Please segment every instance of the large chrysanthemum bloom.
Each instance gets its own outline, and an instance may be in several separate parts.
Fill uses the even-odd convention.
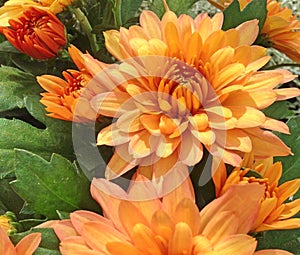
[[[218,170],[213,178],[215,183],[217,197],[222,196],[232,185],[250,183],[258,183],[265,187],[265,194],[260,207],[257,219],[256,220],[252,227],[252,231],[258,232],[261,231],[279,229],[291,229],[300,227],[300,218],[290,218],[299,212],[300,208],[300,199],[285,203],[285,202],[297,192],[300,186],[300,179],[291,180],[279,185],[279,180],[282,174],[282,165],[279,161],[274,164],[270,164],[270,162],[254,163],[251,154],[247,154],[241,167],[235,167],[228,177],[226,177],[226,169],[224,164],[221,164]]]
[[[64,79],[51,75],[43,75],[36,78],[41,87],[47,91],[41,94],[42,96],[41,103],[45,105],[46,109],[49,113],[48,116],[59,119],[70,121],[80,121],[95,120],[96,115],[90,106],[88,101],[83,98],[80,101],[80,108],[76,112],[76,117],[74,114],[77,103],[82,92],[95,73],[99,72],[106,65],[96,60],[88,53],[84,54],[78,50],[75,46],[71,46],[68,50],[73,61],[75,63],[79,70],[68,70],[63,72]]]
[[[300,21],[298,20],[296,15],[293,15],[292,10],[286,7],[282,6],[282,3],[275,0],[267,0],[267,8],[268,12],[266,20],[260,35],[264,36],[266,41],[271,44],[271,46],[287,55],[288,57],[297,62],[300,63]],[[209,0],[212,4],[221,9],[223,9],[230,4],[233,0]],[[239,0],[241,9],[242,9],[252,0]]]
[[[28,235],[18,242],[18,243],[15,247],[13,244],[10,240],[6,232],[0,226],[0,255],[22,255],[26,254],[27,255],[32,255],[39,245],[39,244],[41,240],[41,233],[33,233]]]
[[[211,18],[206,14],[201,14],[194,19],[186,15],[181,15],[178,19],[173,12],[167,11],[161,21],[153,12],[143,11],[140,18],[140,26],[132,26],[128,29],[112,30],[105,33],[107,49],[118,59],[127,62],[131,57],[150,59],[139,61],[144,63],[144,69],[149,69],[144,77],[139,70],[132,72],[133,78],[137,72],[141,79],[129,80],[117,93],[109,95],[98,107],[102,115],[120,119],[115,124],[102,130],[98,137],[98,144],[114,145],[123,152],[115,153],[108,166],[117,176],[138,164],[145,166],[150,155],[160,156],[161,160],[151,160],[156,164],[149,164],[152,172],[159,171],[163,174],[167,166],[171,165],[179,159],[189,166],[195,165],[201,160],[204,146],[208,151],[218,153],[226,162],[236,166],[240,165],[242,153],[254,150],[256,158],[263,158],[275,155],[287,155],[292,152],[273,134],[265,129],[289,133],[286,124],[268,118],[260,111],[278,100],[283,100],[300,94],[298,89],[274,89],[279,85],[294,78],[289,72],[281,70],[269,71],[257,71],[269,61],[265,48],[251,45],[256,38],[258,31],[257,21],[250,21],[242,24],[237,28],[226,31],[221,30],[224,15],[220,13]],[[130,108],[122,105],[130,99],[140,106]],[[164,64],[155,64],[155,56],[165,56]],[[160,77],[153,79],[158,70],[160,70]],[[131,123],[135,124],[129,129],[123,129]],[[170,72],[174,73],[173,82],[171,77]],[[121,139],[127,132],[127,138]],[[138,69],[132,63],[133,69]],[[114,139],[118,133],[119,139]]]
[[[4,3],[4,4],[0,9],[0,26],[9,26],[9,19],[15,19],[23,15],[23,12],[32,6],[35,6],[51,12],[54,14],[56,14],[64,10],[64,8],[70,5],[74,0],[9,0]]]
[[[9,21],[10,27],[1,27],[0,30],[11,44],[20,51],[36,59],[47,59],[56,57],[58,53],[66,44],[66,36],[65,27],[55,15],[48,11],[34,7],[30,7],[24,11],[22,15],[17,18],[11,19]]]
[[[134,183],[130,185],[128,192],[126,192],[118,186],[104,179],[94,179],[91,186],[92,195],[102,208],[105,216],[101,216],[95,213],[87,211],[79,211],[71,213],[70,220],[64,220],[53,225],[54,229],[61,242],[60,250],[63,255],[74,254],[94,254],[119,255],[123,254],[142,255],[185,254],[190,255],[195,254],[255,254],[256,240],[246,234],[249,230],[255,218],[259,202],[263,194],[263,188],[257,184],[232,187],[224,196],[212,202],[199,213],[194,201],[194,196],[190,180],[186,179],[183,183],[161,198],[157,195],[152,199],[144,201],[145,197],[153,197],[156,193],[156,189],[151,182],[142,176],[137,176]],[[276,254],[275,251],[263,251],[257,254]],[[282,251],[277,254],[291,254]]]

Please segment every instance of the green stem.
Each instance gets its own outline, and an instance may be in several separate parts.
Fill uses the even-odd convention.
[[[72,9],[73,12],[80,24],[84,32],[87,36],[90,43],[90,44],[93,54],[95,54],[99,51],[99,47],[97,43],[97,39],[95,34],[92,33],[92,28],[87,18],[83,12],[78,8],[74,8],[76,9]]]
[[[113,13],[114,11],[115,23],[118,27],[119,27],[123,26],[122,25],[121,8],[121,2],[120,0],[116,0],[115,3]]]
[[[296,67],[300,67],[300,64],[294,63],[281,63],[283,64],[279,64],[275,65],[265,68],[265,70],[271,70],[281,67],[287,66]]]

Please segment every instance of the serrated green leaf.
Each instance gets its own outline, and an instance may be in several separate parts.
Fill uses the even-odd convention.
[[[224,20],[222,28],[223,30],[227,30],[236,27],[244,22],[255,19],[259,19],[259,31],[261,31],[266,19],[267,15],[266,0],[253,0],[249,3],[246,6],[243,10],[240,10],[240,5],[238,0],[234,0],[224,11]]]
[[[58,153],[71,159],[74,159],[72,140],[72,124],[68,122],[63,121],[47,117],[44,106],[40,104],[38,96],[25,97],[24,104],[28,111],[34,118],[42,123],[46,125],[46,129],[39,129],[23,121],[16,119],[8,119],[0,118],[0,178],[10,175],[13,171],[14,154],[13,149],[17,148],[29,150],[42,156],[49,159],[52,153]]]
[[[42,239],[38,249],[37,250],[34,254],[34,255],[39,254],[54,254],[59,254],[61,253],[57,253],[59,249],[58,250],[59,245],[59,241],[56,235],[53,230],[54,229],[48,228],[34,228],[29,231],[28,231],[22,233],[18,233],[11,236],[10,235],[11,240],[15,245],[23,238],[28,235],[32,233],[41,233],[42,235]],[[41,253],[41,251],[43,251],[46,253]]]
[[[57,211],[71,212],[75,210],[82,209],[97,210],[98,206],[92,198],[89,191],[90,183],[86,177],[78,168],[75,163],[72,163],[62,156],[55,154],[52,155],[50,162],[35,154],[24,150],[15,150],[16,154],[15,169],[17,180],[10,183],[14,189],[36,213],[43,215],[50,219],[58,219]]]
[[[297,229],[293,230],[286,230],[272,231],[268,231],[262,234],[263,235],[257,238],[258,242],[258,248],[259,250],[266,249],[279,249],[286,250],[294,254],[295,255],[300,255],[300,229]]]
[[[188,14],[193,5],[198,1],[196,0],[168,0],[167,3],[169,7],[169,9],[177,14],[178,16],[182,14]],[[165,12],[165,7],[164,9],[163,1],[159,0],[153,0],[152,5],[151,3],[150,10],[151,10],[156,13],[159,17],[162,17]]]
[[[41,87],[37,83],[35,77],[29,73],[23,72],[16,68],[5,66],[1,66],[0,69],[0,112],[1,112],[17,108],[21,108],[24,107],[24,97],[28,95],[37,95],[42,91]]]
[[[283,172],[282,177],[280,181],[281,183],[290,180],[298,178],[300,178],[299,174],[300,164],[300,138],[299,134],[300,126],[300,118],[293,118],[288,121],[287,124],[289,126],[291,135],[278,134],[278,135],[287,145],[291,147],[292,151],[294,154],[293,156],[281,157],[277,157],[276,156],[275,161],[281,161],[283,165]]]

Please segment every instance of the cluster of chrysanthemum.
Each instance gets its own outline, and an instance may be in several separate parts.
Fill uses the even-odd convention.
[[[46,90],[41,101],[51,117],[71,121],[83,122],[98,121],[102,116],[114,118],[114,122],[100,131],[96,144],[114,146],[114,153],[106,168],[106,179],[93,179],[90,191],[103,210],[104,216],[88,211],[73,212],[68,220],[46,223],[52,227],[60,240],[60,250],[62,254],[150,255],[245,254],[291,254],[285,251],[275,250],[255,251],[257,242],[249,233],[275,229],[300,228],[300,218],[290,218],[298,213],[300,208],[300,199],[285,203],[299,189],[300,180],[296,179],[278,186],[282,171],[280,163],[269,163],[272,157],[292,154],[291,150],[271,131],[289,133],[287,125],[264,114],[262,110],[276,102],[300,95],[299,88],[278,88],[278,86],[295,78],[291,73],[285,70],[262,71],[261,69],[270,59],[265,48],[253,44],[258,34],[258,20],[252,20],[226,31],[222,31],[223,15],[219,13],[210,18],[207,14],[200,14],[194,19],[187,15],[176,16],[166,5],[166,12],[160,20],[152,11],[142,11],[139,25],[104,32],[107,50],[121,63],[109,65],[101,62],[86,53],[82,53],[73,45],[68,50],[78,70],[68,70],[63,73],[64,79],[50,75],[44,75],[37,78],[40,85]],[[205,150],[214,157],[212,169],[217,198],[200,211],[196,206],[194,193],[187,169],[201,162]],[[120,176],[136,166],[137,170],[127,192],[108,180]],[[267,34],[275,27],[288,34],[298,36],[295,26],[300,27],[294,20],[285,25],[295,27],[288,32],[270,19],[263,30]],[[19,24],[12,21],[4,34],[19,40],[20,36],[13,37],[26,19],[18,16]],[[30,242],[22,241],[10,254],[18,254],[18,246],[23,247]],[[225,163],[236,167],[227,177]],[[27,13],[39,13],[46,10],[30,7]],[[38,38],[45,42],[49,38],[39,31]],[[268,1],[268,9],[275,11],[271,6],[275,1]],[[36,245],[39,241],[38,236],[27,236],[35,240]],[[35,245],[29,248],[28,255],[35,249]],[[8,238],[2,240],[10,247]],[[299,38],[292,42],[299,45]],[[25,44],[31,38],[25,36]],[[49,15],[52,22],[55,16]],[[288,46],[289,51],[296,49]],[[50,45],[54,45],[52,36]]]

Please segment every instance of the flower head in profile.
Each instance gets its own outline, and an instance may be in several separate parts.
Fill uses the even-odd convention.
[[[15,228],[13,224],[13,223],[15,219],[15,215],[13,213],[9,212],[8,212],[3,215],[0,215],[0,228],[1,228],[9,234],[17,230]]]
[[[116,118],[116,122],[101,131],[98,137],[98,144],[118,147],[107,168],[115,174],[107,174],[108,177],[118,176],[137,165],[145,171],[150,172],[159,177],[178,160],[191,167],[201,160],[204,148],[214,155],[224,158],[225,162],[236,166],[240,165],[242,154],[254,150],[256,158],[264,158],[275,155],[287,155],[292,152],[281,140],[268,130],[274,130],[286,133],[290,132],[285,124],[267,117],[260,111],[276,101],[299,95],[299,89],[274,89],[279,85],[295,77],[285,70],[259,71],[269,60],[264,47],[251,45],[256,38],[258,31],[257,21],[246,22],[233,29],[222,31],[223,14],[219,13],[211,18],[206,14],[200,14],[194,19],[186,15],[176,16],[172,11],[167,11],[161,21],[153,12],[143,11],[140,18],[140,25],[105,32],[106,46],[112,55],[125,63],[119,67],[121,74],[129,79],[121,85],[119,80],[111,78],[117,88],[109,95],[97,95],[101,103],[93,102],[102,115]],[[137,59],[130,62],[131,56]],[[120,139],[114,139],[117,135]],[[264,149],[270,146],[270,150]]]
[[[265,251],[255,252],[256,244],[255,239],[245,234],[250,230],[251,225],[255,218],[260,199],[263,194],[263,188],[257,184],[232,187],[224,196],[212,202],[200,212],[195,204],[193,191],[189,178],[168,193],[159,198],[155,187],[148,179],[139,175],[131,185],[127,193],[118,186],[104,179],[94,179],[91,188],[92,196],[102,206],[105,217],[88,211],[78,211],[71,213],[70,220],[64,220],[53,225],[55,231],[60,240],[60,250],[63,255],[74,254],[96,254],[119,255],[125,254],[140,255],[159,255],[170,254],[174,255],[185,254],[189,255],[206,254],[242,254],[246,255],[259,254],[278,254],[273,251]],[[280,254],[291,254],[283,251],[276,251]],[[152,196],[157,193],[156,199]],[[250,198],[247,194],[251,194]]]
[[[71,46],[69,49],[70,56],[78,68],[78,70],[68,70],[63,72],[64,79],[51,75],[43,75],[36,78],[41,87],[47,91],[42,93],[41,103],[45,105],[46,109],[49,113],[48,116],[59,119],[70,121],[84,121],[94,119],[96,114],[94,112],[87,101],[81,100],[80,107],[77,111],[76,118],[74,115],[75,110],[78,99],[89,81],[91,80],[93,73],[99,72],[105,64],[103,64],[96,60],[90,55],[88,53],[84,54],[78,50],[75,46]]]
[[[0,227],[0,255],[24,255],[24,254],[28,255],[32,255],[39,245],[39,244],[41,240],[41,233],[33,233],[28,235],[18,242],[18,243],[15,247],[13,244],[10,240],[5,230]]]
[[[261,231],[279,229],[291,229],[300,227],[300,218],[290,218],[300,212],[300,198],[289,202],[285,202],[296,193],[300,187],[300,178],[285,182],[279,185],[279,181],[282,174],[282,165],[280,162],[272,163],[272,159],[269,159],[262,162],[254,163],[252,154],[247,154],[245,157],[241,167],[236,167],[226,178],[226,172],[225,165],[221,165],[213,178],[215,183],[217,197],[222,196],[232,185],[258,183],[265,187],[265,194],[260,207],[257,219],[255,221],[252,227],[252,231],[258,232]]]
[[[10,27],[1,27],[1,32],[12,45],[20,51],[35,59],[47,59],[56,57],[58,53],[66,44],[66,38],[65,27],[55,15],[48,11],[34,7],[30,7],[24,11],[22,15],[17,18],[10,19],[9,22]]]
[[[9,26],[9,19],[15,19],[23,15],[23,12],[33,6],[34,7],[38,7],[47,11],[54,13],[52,14],[56,14],[62,11],[74,1],[75,0],[9,0],[4,3],[4,4],[0,9],[0,26]]]
[[[295,14],[293,16],[292,10],[287,7],[283,6],[282,3],[276,0],[267,0],[267,15],[266,20],[262,29],[261,34],[264,38],[267,43],[271,44],[271,46],[287,55],[290,58],[296,62],[300,63],[300,22]],[[230,4],[233,0],[209,0],[210,3],[221,9],[223,9]],[[252,0],[239,0],[240,6],[242,10],[250,1]]]

